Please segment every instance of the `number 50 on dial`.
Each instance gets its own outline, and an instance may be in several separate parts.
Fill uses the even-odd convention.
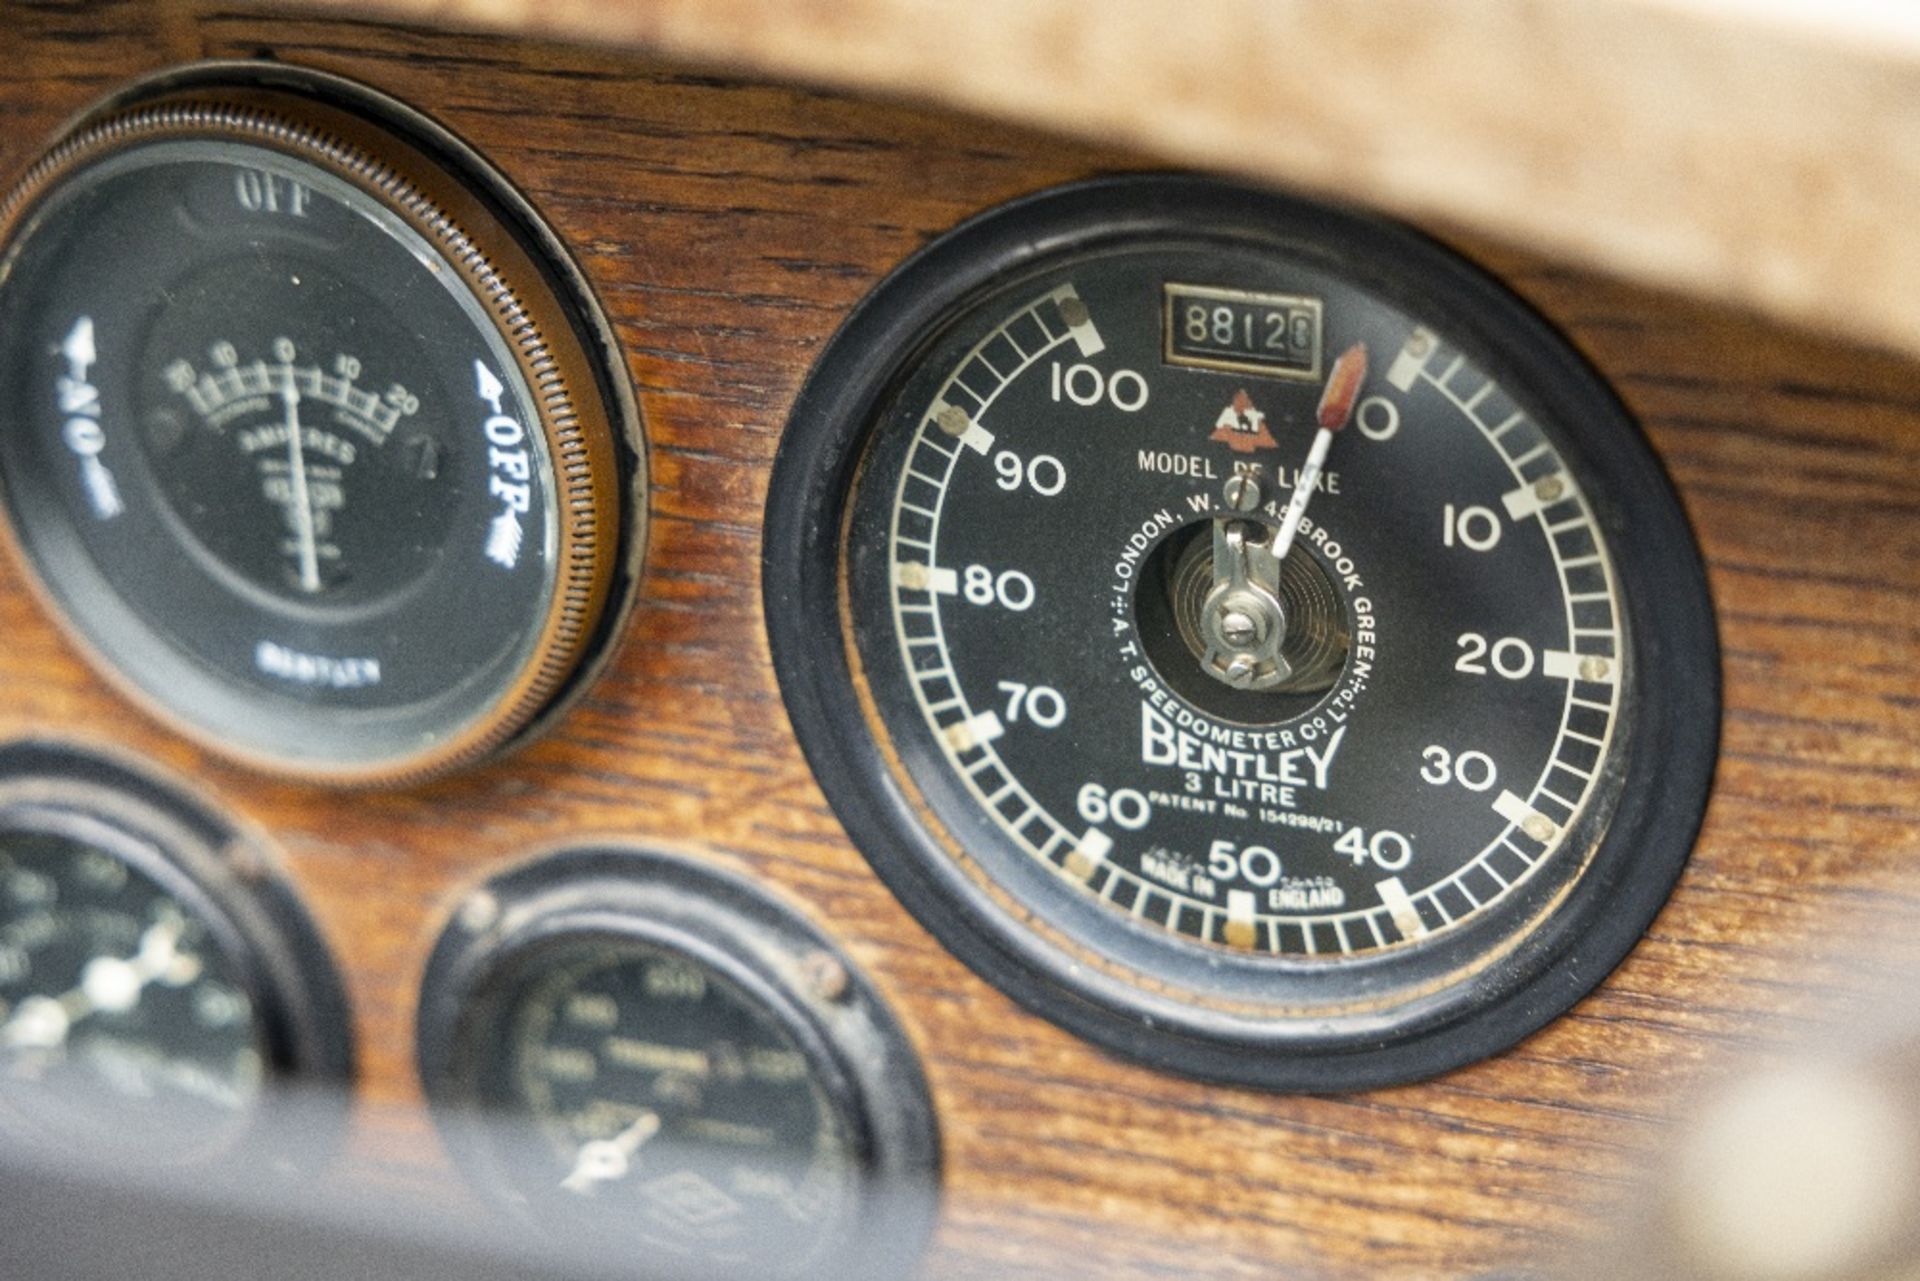
[[[1500,1050],[1564,1009],[1617,965],[1659,907],[1691,847],[1711,774],[1717,731],[1717,648],[1698,557],[1666,480],[1614,395],[1542,320],[1468,263],[1401,227],[1201,179],[1133,176],[1045,193],[970,222],[897,270],[836,337],[800,397],[775,470],[765,578],[776,665],[800,737],[850,835],[910,910],[977,972],[1044,1016],[1118,1052],[1196,1076],[1288,1089],[1353,1089],[1433,1074]]]

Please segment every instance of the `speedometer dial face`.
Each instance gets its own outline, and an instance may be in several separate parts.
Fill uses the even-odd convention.
[[[769,610],[790,703],[811,752],[867,762],[822,777],[867,854],[923,918],[992,980],[1076,1029],[1173,1067],[1268,1084],[1339,1088],[1422,1074],[1498,1047],[1565,1005],[1615,964],[1664,897],[1698,823],[1714,736],[1712,627],[1685,522],[1618,402],[1538,319],[1450,254],[1398,230],[1201,182],[1131,179],[1044,197],[973,223],[894,276],[834,344],[802,399],[775,484]],[[834,645],[782,634],[781,585],[810,593],[829,574]],[[785,541],[803,466],[835,537]],[[1686,774],[1676,793],[1651,793],[1646,778]],[[1542,1011],[1536,981],[1560,994]]]
[[[910,383],[900,407],[918,418],[895,459],[876,455],[856,501],[850,577],[856,632],[890,642],[923,727],[976,811],[1009,843],[1129,917],[1205,942],[1277,955],[1350,955],[1409,944],[1496,905],[1557,849],[1588,801],[1615,725],[1625,666],[1616,582],[1589,508],[1560,455],[1501,386],[1428,328],[1368,301],[1333,275],[1289,263],[1281,277],[1255,258],[1171,247],[1076,263],[1030,282],[1030,297],[979,341],[926,362],[944,375],[931,397]],[[1301,479],[1322,387],[1311,382],[1157,370],[1154,295],[1167,278],[1308,290],[1330,313],[1324,341],[1377,362],[1353,411],[1360,421],[1325,465],[1282,572],[1273,557],[1278,521]],[[1280,634],[1279,658],[1292,670],[1266,688],[1229,676],[1234,660],[1260,663],[1259,632]],[[1246,306],[1181,304],[1200,327],[1226,329]],[[1383,509],[1366,522],[1340,518],[1360,504]]]
[[[397,123],[237,82],[180,93],[92,124],[51,153],[0,210],[0,483],[18,539],[56,608],[110,671],[187,729],[252,762],[339,781],[385,781],[427,774],[480,757],[518,736],[572,683],[618,609],[636,513],[622,509],[628,407],[589,354],[597,329],[589,301],[476,159],[461,173],[428,156],[424,122]],[[350,91],[319,81],[315,95]]]

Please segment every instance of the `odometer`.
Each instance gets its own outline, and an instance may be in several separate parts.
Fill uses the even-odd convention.
[[[802,738],[853,836],[909,906],[980,972],[1047,1015],[1119,1049],[1202,1075],[1287,1087],[1346,1088],[1425,1074],[1498,1049],[1562,1009],[1617,964],[1662,901],[1692,841],[1711,769],[1717,722],[1714,633],[1695,551],[1666,482],[1612,394],[1541,320],[1454,255],[1395,228],[1214,183],[1123,179],[1045,195],[974,222],[895,273],[827,351],[797,409],[774,484],[767,582],[777,659]]]

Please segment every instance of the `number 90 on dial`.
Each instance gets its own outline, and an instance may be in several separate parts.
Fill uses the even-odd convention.
[[[1047,192],[969,222],[903,266],[866,301],[817,364],[787,427],[772,490],[764,581],[776,664],[798,734],[850,836],[909,909],[974,970],[1043,1016],[1119,1053],[1189,1075],[1284,1089],[1354,1089],[1431,1075],[1501,1050],[1569,1006],[1622,960],[1663,901],[1689,851],[1707,793],[1717,735],[1717,650],[1698,554],[1664,475],[1613,393],[1547,324],[1477,268],[1407,230],[1291,199],[1196,179],[1130,176]]]

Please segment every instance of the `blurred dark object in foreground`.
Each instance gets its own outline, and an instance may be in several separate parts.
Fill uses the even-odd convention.
[[[570,1227],[563,1236],[507,1214],[438,1201],[352,1179],[352,1157],[340,1157],[332,1174],[316,1177],[338,1148],[340,1102],[326,1095],[276,1094],[245,1144],[218,1162],[187,1168],[118,1161],[98,1151],[0,1150],[0,1272],[10,1281],[523,1281],[680,1280],[716,1281],[727,1274],[708,1262],[679,1259],[647,1250],[612,1223],[605,1235]],[[835,1280],[902,1275],[901,1260],[873,1259],[850,1271],[840,1262]]]

